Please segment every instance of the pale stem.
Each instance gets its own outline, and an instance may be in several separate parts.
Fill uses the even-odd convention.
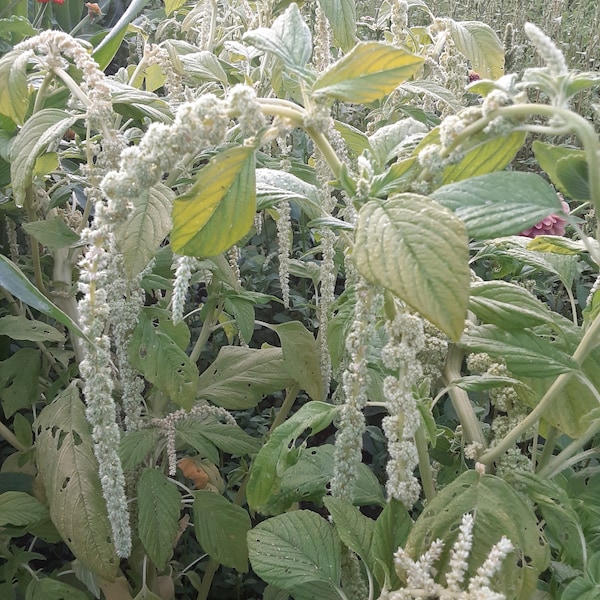
[[[216,301],[214,305],[210,310],[206,317],[201,329],[199,336],[194,346],[190,355],[190,361],[195,364],[198,360],[202,351],[204,348],[217,321],[222,308],[221,304]]]
[[[419,471],[421,476],[421,480],[425,496],[428,502],[432,501],[436,494],[435,485],[432,475],[429,457],[427,440],[422,425],[415,431],[414,439],[418,454]]]
[[[37,113],[41,110],[43,101],[45,98],[45,93],[54,77],[54,73],[49,71],[46,74],[39,88],[38,89],[32,113]]]
[[[480,422],[474,412],[473,407],[466,391],[450,384],[456,379],[461,378],[461,365],[464,354],[462,350],[452,343],[449,349],[443,373],[444,384],[449,387],[448,393],[451,399],[454,408],[459,418],[465,438],[468,443],[476,443],[485,448],[487,444],[482,431]]]
[[[27,450],[27,446],[21,443],[11,430],[7,427],[4,423],[0,422],[0,436],[4,438],[7,442],[17,450],[22,451]]]
[[[494,447],[478,458],[479,462],[489,465],[512,447],[521,435],[536,424],[557,398],[562,390],[576,372],[571,371],[558,376],[533,410],[520,424],[516,426]],[[587,356],[600,342],[599,336],[600,332],[600,318],[596,318],[587,330],[573,355],[574,360],[580,364],[584,361]]]

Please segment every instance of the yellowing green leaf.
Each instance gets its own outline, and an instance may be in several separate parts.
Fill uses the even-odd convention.
[[[468,21],[458,22],[448,19],[447,21],[452,38],[458,50],[470,60],[473,68],[482,78],[497,79],[504,74],[504,49],[501,41],[491,27],[478,21]]]
[[[192,189],[175,200],[172,213],[173,221],[173,230],[171,236],[171,244],[174,252],[187,255],[200,257],[215,256],[226,250],[241,239],[249,230],[253,223],[256,202],[254,149],[247,147],[236,147],[217,155],[199,173]]]
[[[9,117],[18,125],[23,124],[29,105],[29,93],[27,84],[26,73],[27,65],[29,58],[29,53],[22,51],[11,51],[4,56],[0,61],[0,113]]]
[[[454,340],[459,338],[463,329],[468,307],[470,273],[468,265],[469,250],[465,225],[449,210],[427,197],[406,193],[394,196],[387,201],[369,201],[361,208],[357,223],[354,259],[358,269],[366,279],[391,291]]]
[[[85,408],[76,386],[72,385],[55,399],[53,403],[43,409],[34,425],[37,431],[36,450],[36,459],[45,489],[52,521],[68,546],[78,560],[101,577],[111,580],[115,577],[119,562],[111,540],[112,535],[98,475],[98,466],[94,453],[91,432],[85,416]]]
[[[312,88],[313,92],[344,101],[356,103],[367,103],[372,102],[390,93],[400,84],[416,73],[420,68],[424,59],[399,48],[379,42],[364,42],[356,45],[350,52],[337,62],[316,81]]]
[[[165,0],[165,12],[168,18],[171,14],[175,11],[182,7],[185,4],[186,0]]]

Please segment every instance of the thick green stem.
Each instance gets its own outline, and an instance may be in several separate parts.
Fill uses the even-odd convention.
[[[199,593],[198,592],[197,600],[207,600],[214,576],[220,565],[220,563],[215,560],[211,558],[208,563],[203,577]]]
[[[455,345],[451,345],[449,349],[443,373],[443,377],[445,385],[450,387],[448,393],[460,421],[465,439],[469,443],[476,443],[485,448],[487,444],[479,421],[473,409],[473,407],[466,391],[450,384],[455,380],[461,377],[461,367],[464,354],[462,350]]]
[[[286,396],[271,426],[267,435],[269,436],[277,427],[285,421],[296,399],[299,389],[299,385],[296,383],[286,390]]]
[[[558,398],[560,393],[576,372],[571,371],[558,376],[531,413],[518,425],[514,428],[494,447],[479,457],[479,462],[488,465],[498,458],[514,445],[520,436],[537,423],[537,422]],[[585,333],[573,356],[575,361],[581,364],[592,350],[600,343],[600,318],[596,318]]]
[[[218,319],[221,309],[220,304],[215,302],[213,306],[207,314],[203,324],[198,338],[190,355],[191,362],[196,363],[200,357],[200,355],[208,340]]]
[[[21,443],[10,429],[4,424],[0,421],[0,436],[2,437],[11,445],[18,451],[24,451],[28,447]]]

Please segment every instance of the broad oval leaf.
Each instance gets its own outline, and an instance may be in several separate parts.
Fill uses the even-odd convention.
[[[459,218],[465,223],[469,236],[476,239],[486,239],[517,234],[534,225],[550,215],[562,211],[560,200],[552,187],[537,174],[521,172],[502,171],[479,176],[442,186],[432,193],[431,197],[444,206],[454,211]]]
[[[567,163],[563,163],[563,171],[566,165],[583,163],[587,165],[585,157],[585,153],[583,150],[562,146],[557,146],[537,140],[532,143],[532,148],[539,165],[549,177],[552,182],[560,191],[568,196],[570,195],[568,188],[562,180],[559,171],[559,163],[564,159],[569,159]],[[589,198],[589,184],[588,186],[587,193]]]
[[[340,573],[340,543],[333,527],[316,513],[304,510],[300,510],[280,515],[262,522],[249,532],[247,537],[251,563],[254,571],[269,584],[292,591],[298,586],[318,582],[330,585],[334,589],[339,587]]]
[[[129,358],[133,367],[139,369],[147,379],[176,403],[185,408],[190,409],[195,400],[198,382],[198,371],[196,366],[171,338],[155,326],[142,310],[138,317],[138,322],[129,345]]]
[[[253,407],[268,394],[285,388],[293,384],[294,380],[285,370],[283,360],[283,354],[280,348],[255,349],[233,346],[224,346],[220,350],[216,359],[200,376],[198,383],[199,396],[227,409],[237,409],[241,410]]]
[[[194,497],[194,528],[197,539],[204,551],[216,561],[241,573],[246,573],[248,569],[248,550],[246,537],[251,528],[251,522],[247,511],[241,507],[230,502],[222,496],[211,491],[200,490],[193,493]]]
[[[405,50],[386,44],[378,42],[364,42],[356,45],[351,51],[338,61],[315,82],[312,92],[343,101],[361,104],[373,102],[388,94],[418,71],[424,61],[422,57],[412,54]]]
[[[434,324],[451,338],[457,340],[462,332],[467,312],[470,275],[468,264],[468,241],[464,225],[452,212],[427,197],[407,193],[394,196],[387,201],[368,201],[360,210],[357,223],[354,259],[358,269],[365,278],[388,289]]]
[[[356,4],[355,0],[319,0],[319,4],[331,27],[335,41],[344,52],[348,52],[353,47],[356,42]]]
[[[90,597],[86,593],[66,583],[47,577],[39,579],[33,578],[27,588],[25,600],[86,600]]]
[[[147,468],[142,471],[137,487],[138,511],[138,530],[141,541],[148,555],[159,570],[163,570],[172,553],[174,541],[179,529],[179,518],[181,510],[181,498],[176,486],[166,478],[164,474],[153,468]]]
[[[18,350],[8,358],[0,363],[0,400],[5,417],[8,418],[21,409],[30,408],[38,402],[40,397],[39,388],[39,377],[41,365],[41,354],[38,348],[25,347]]]
[[[158,184],[133,199],[133,207],[125,222],[119,224],[116,230],[116,238],[117,244],[123,254],[124,265],[128,275],[132,278],[144,270],[159,248],[171,229],[171,222],[170,211],[175,194],[169,188],[162,184]]]
[[[42,520],[48,517],[48,509],[35,498],[28,493],[20,491],[6,491],[0,495],[0,526],[27,526]]]
[[[449,19],[443,20],[448,26],[451,36],[458,50],[470,60],[473,68],[482,78],[499,79],[504,73],[504,49],[501,41],[491,27],[479,21],[467,21],[459,22]]]
[[[243,41],[265,51],[271,52],[282,60],[286,66],[294,72],[305,76],[309,74],[305,68],[312,52],[312,38],[310,30],[300,14],[297,4],[291,3],[284,13],[275,19],[271,28],[261,28],[246,32],[243,37]]]
[[[21,315],[17,316],[8,315],[0,318],[0,335],[5,335],[13,339],[41,342],[64,342],[64,335],[55,328],[41,321],[33,320]]]
[[[60,216],[55,218],[23,224],[23,228],[38,241],[52,250],[72,246],[78,243],[80,238],[66,223]]]
[[[174,252],[190,256],[203,257],[215,256],[226,250],[241,239],[251,229],[256,208],[255,173],[255,154],[253,148],[241,146],[227,150],[213,158],[199,173],[191,190],[175,199],[173,207],[173,230],[171,236],[171,245]]]
[[[304,405],[290,418],[274,430],[269,439],[259,452],[252,465],[247,488],[247,497],[248,503],[252,510],[260,511],[264,514],[275,514],[290,507],[286,498],[278,498],[273,494],[279,486],[285,469],[297,455],[297,451],[294,447],[294,441],[308,429],[312,436],[327,427],[332,421],[339,407],[325,403],[312,401]]]
[[[441,539],[444,543],[443,553],[434,566],[443,574],[447,571],[451,547],[456,538],[463,515],[472,511],[475,518],[468,573],[472,577],[485,560],[492,546],[505,536],[510,539],[516,550],[503,561],[501,571],[494,579],[494,588],[504,593],[507,598],[530,598],[534,596],[538,575],[547,567],[549,560],[549,550],[543,538],[535,515],[529,504],[503,480],[491,475],[481,475],[475,471],[467,471],[442,490],[431,500],[415,523],[408,537],[405,549],[412,559],[416,559],[426,552],[434,540]]]
[[[32,182],[35,165],[37,158],[60,141],[66,132],[79,119],[60,109],[47,108],[33,114],[25,123],[15,139],[10,151],[11,173],[14,200],[17,207],[22,207],[25,201],[26,189]]]
[[[85,414],[85,408],[75,385],[71,385],[56,398],[53,403],[43,409],[33,426],[38,433],[35,446],[37,464],[44,485],[51,518],[56,528],[77,559],[88,568],[105,579],[113,580],[118,570],[119,560],[111,540],[112,533],[98,475],[98,466],[94,453],[91,432]]]
[[[26,74],[28,61],[30,56],[30,52],[19,50],[14,50],[4,55],[0,61],[0,113],[9,117],[18,125],[23,124],[26,116],[29,105],[29,92]]]

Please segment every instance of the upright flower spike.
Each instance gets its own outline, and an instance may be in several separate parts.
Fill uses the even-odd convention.
[[[540,56],[545,62],[550,75],[558,77],[568,74],[568,68],[563,54],[553,41],[542,30],[532,23],[525,23],[524,29],[527,36],[535,46]]]

